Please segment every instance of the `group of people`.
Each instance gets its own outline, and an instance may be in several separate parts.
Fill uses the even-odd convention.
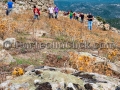
[[[50,5],[48,9],[48,13],[49,19],[52,18],[53,18],[57,19],[58,17],[59,8],[57,6],[53,7]],[[39,19],[40,13],[40,11],[35,5],[33,10],[34,14],[34,19]]]
[[[52,7],[52,5],[49,5],[48,10],[48,12],[49,18],[53,18],[57,19],[58,17],[59,8],[56,6]],[[9,15],[13,8],[14,2],[12,0],[8,0],[7,5],[6,9],[7,7],[6,11],[6,15]],[[40,10],[34,5],[33,7],[34,19],[39,19],[40,14]]]
[[[85,15],[82,13],[78,12],[78,13],[70,11],[71,12],[64,12],[64,15],[69,15],[70,20],[71,19],[74,19],[80,21],[82,24],[84,21]],[[90,12],[87,16],[88,24],[88,29],[91,30],[92,30],[92,25],[94,17],[93,16]]]
[[[48,11],[49,20],[50,18],[54,18],[57,19],[58,18],[59,8],[56,6],[53,7],[52,5],[49,5],[47,12]],[[75,19],[79,21],[79,17],[80,18],[80,22],[83,23],[84,21],[84,17],[85,17],[83,13],[78,13],[74,12],[74,14],[71,10],[70,12],[64,13],[62,14],[67,15],[69,15],[70,19]],[[94,18],[92,14],[90,12],[87,16],[88,24],[88,29],[91,30],[92,30],[92,22]],[[9,14],[12,10],[14,3],[12,0],[10,0],[7,2],[7,6],[6,15],[10,15]],[[34,19],[39,19],[40,14],[40,10],[35,6],[33,7]]]
[[[80,18],[80,22],[83,23],[84,19],[84,14],[79,12],[78,13],[74,12],[74,14],[71,10],[70,12],[66,13],[69,14],[70,19],[75,19],[79,21],[79,17]],[[65,15],[65,14],[64,13],[64,15]]]

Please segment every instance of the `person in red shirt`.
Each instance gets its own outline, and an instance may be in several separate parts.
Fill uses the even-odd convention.
[[[74,11],[73,16],[73,18],[76,19],[76,13]]]
[[[34,19],[39,19],[40,13],[40,11],[35,5],[33,10],[34,14]]]

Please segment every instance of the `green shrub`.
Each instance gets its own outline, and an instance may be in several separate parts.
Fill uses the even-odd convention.
[[[97,16],[96,19],[104,24],[106,23],[105,19],[101,18],[103,17]]]

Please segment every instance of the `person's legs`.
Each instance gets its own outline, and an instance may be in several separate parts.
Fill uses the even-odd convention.
[[[55,12],[55,19],[57,19],[58,14],[59,13]]]
[[[39,19],[38,16],[39,15],[34,15],[34,19]]]
[[[49,19],[52,18],[54,18],[52,13],[49,13]]]
[[[92,21],[90,21],[90,30],[92,30]]]
[[[6,15],[9,15],[9,12],[7,8],[6,13]]]
[[[10,15],[9,14],[12,10],[12,8],[10,8],[6,10],[6,15]]]
[[[37,20],[39,20],[39,16],[37,14],[36,16]]]
[[[49,12],[49,20],[51,18],[51,14]]]
[[[72,19],[72,16],[70,16],[70,19]]]
[[[88,21],[88,28],[90,31],[90,21]]]
[[[83,23],[83,18],[81,18],[81,23]]]
[[[91,30],[92,30],[92,21],[88,21],[88,29]]]
[[[54,18],[53,13],[51,15],[52,18]]]
[[[34,15],[34,19],[36,19],[36,15]]]

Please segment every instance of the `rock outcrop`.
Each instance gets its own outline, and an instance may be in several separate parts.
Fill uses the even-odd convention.
[[[8,66],[11,62],[15,62],[15,61],[11,55],[5,50],[1,50],[0,53],[0,64],[8,64]]]
[[[119,80],[120,79],[109,77],[102,75],[94,73],[90,73],[80,72],[77,71],[69,74],[63,73],[61,72],[61,68],[50,67],[46,66],[43,66],[35,68],[32,71],[28,70],[23,76],[17,77],[13,79],[8,80],[0,84],[0,88],[5,88],[5,90],[9,89],[10,90],[22,90],[20,89],[25,90],[58,90],[58,87],[61,90],[92,90],[92,89],[97,90],[115,90],[116,86],[117,88],[120,83]]]
[[[54,5],[54,0],[17,0],[15,1],[17,5],[18,3],[20,6],[24,6],[24,8],[31,9],[32,9],[32,8],[35,4],[40,10],[45,11],[46,11],[48,7],[50,4],[53,5]]]

